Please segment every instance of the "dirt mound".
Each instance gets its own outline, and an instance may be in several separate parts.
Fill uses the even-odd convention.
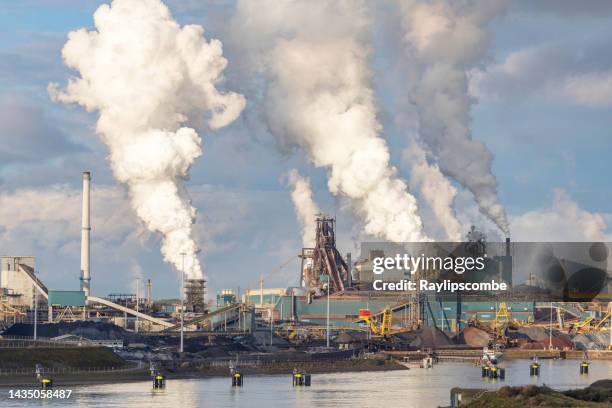
[[[416,337],[410,345],[414,347],[423,348],[438,348],[450,346],[454,345],[453,341],[441,330],[434,326],[429,326],[424,328],[419,332],[417,333]]]
[[[541,341],[533,342],[526,343],[520,346],[523,349],[546,349],[551,346],[556,349],[562,350],[567,349],[574,349],[574,344],[568,336],[558,334],[551,337]]]
[[[490,335],[484,330],[474,327],[467,327],[459,333],[453,339],[456,344],[467,345],[473,347],[483,347],[487,346],[490,340]]]
[[[526,340],[530,340],[536,342],[543,341],[549,338],[548,332],[545,328],[533,326],[527,326],[514,331],[512,331],[512,335],[516,338],[522,338]]]
[[[366,340],[366,334],[358,332],[343,332],[337,336],[333,341],[337,344],[360,344]]]

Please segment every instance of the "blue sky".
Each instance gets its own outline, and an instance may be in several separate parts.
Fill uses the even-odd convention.
[[[473,138],[484,141],[494,156],[493,171],[498,180],[500,199],[515,222],[517,239],[585,239],[581,225],[601,219],[606,225],[597,224],[605,240],[612,235],[612,187],[609,178],[612,171],[612,87],[605,84],[612,79],[612,4],[593,0],[577,9],[572,1],[514,1],[506,14],[492,22],[490,54],[470,71],[480,79],[472,91],[479,101],[472,110]],[[100,189],[93,204],[93,288],[96,295],[127,291],[136,276],[153,279],[156,296],[176,296],[177,277],[159,256],[159,236],[147,233],[130,211],[123,188],[113,178],[106,160],[108,152],[93,131],[96,116],[78,107],[54,104],[45,90],[49,82],[63,83],[71,73],[63,66],[60,53],[68,32],[81,27],[92,28],[92,14],[101,2],[88,0],[0,1],[0,208],[0,252],[4,254],[35,254],[41,275],[52,289],[77,289],[79,266],[80,172],[91,169],[95,186]],[[359,224],[327,190],[325,171],[311,167],[302,151],[280,152],[258,115],[262,89],[244,80],[239,51],[228,35],[228,21],[234,10],[233,1],[174,1],[167,2],[179,24],[195,23],[205,26],[207,38],[219,38],[224,44],[224,53],[228,60],[225,88],[245,93],[248,108],[234,124],[217,132],[201,131],[205,153],[192,168],[188,188],[199,213],[196,234],[213,294],[222,288],[254,285],[260,274],[267,274],[300,251],[300,233],[283,175],[292,167],[311,177],[316,199],[324,210],[338,216],[341,250],[358,252],[355,243],[361,239]],[[374,26],[372,66],[379,114],[394,162],[404,178],[409,176],[399,157],[406,147],[404,131],[395,119],[397,101],[403,96],[394,73],[396,45],[389,43],[386,31],[397,22],[379,20],[388,13],[380,12]],[[455,206],[464,225],[474,222],[486,229],[493,229],[479,214],[468,194],[462,191]],[[270,286],[292,285],[297,274],[297,261],[269,277]],[[595,76],[603,83],[580,93],[563,85],[573,78],[588,79]],[[532,220],[546,219],[559,224],[543,226]],[[422,208],[427,222],[428,209]]]

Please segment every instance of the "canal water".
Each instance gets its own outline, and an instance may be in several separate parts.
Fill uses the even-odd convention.
[[[502,363],[506,368],[506,380],[484,380],[479,367],[463,363],[441,363],[430,369],[419,369],[371,372],[320,374],[313,375],[311,387],[292,387],[291,375],[245,376],[244,386],[240,388],[231,388],[231,377],[181,380],[169,380],[166,389],[153,391],[149,382],[128,383],[74,387],[70,400],[9,400],[9,389],[0,388],[0,407],[112,407],[139,408],[246,407],[250,408],[277,407],[375,407],[379,408],[406,407],[428,408],[450,405],[450,389],[457,386],[471,388],[496,388],[505,385],[545,384],[556,389],[566,389],[584,387],[599,379],[612,379],[612,361],[591,361],[589,376],[580,376],[578,360],[541,360],[541,372],[539,378],[529,377],[529,360],[513,360]]]

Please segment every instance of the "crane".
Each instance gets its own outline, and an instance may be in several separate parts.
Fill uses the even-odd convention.
[[[377,325],[377,321],[372,316],[372,312],[368,309],[359,309],[359,320],[365,322],[370,328],[373,334],[381,336],[386,337],[391,334],[392,318],[392,313],[390,308],[386,307],[381,314],[381,318],[380,325]]]
[[[594,319],[591,315],[585,319],[575,324],[570,328],[570,333],[573,329],[577,333],[582,333],[588,331],[590,327],[591,323]]]
[[[511,317],[505,302],[501,302],[495,316],[495,318],[494,325],[496,329],[500,323],[509,323]]]

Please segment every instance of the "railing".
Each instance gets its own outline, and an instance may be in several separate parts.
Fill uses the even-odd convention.
[[[80,342],[71,342],[59,340],[55,340],[51,338],[41,337],[34,338],[29,336],[0,336],[0,348],[18,348],[39,347],[62,348],[70,347],[69,348],[84,346],[94,346],[84,339]]]
[[[201,368],[226,368],[230,366],[237,367],[272,367],[284,364],[308,364],[315,365],[324,363],[327,364],[332,364],[350,361],[354,361],[354,358],[324,359],[321,360],[315,359],[300,358],[294,359],[238,359],[232,358],[223,359],[192,361],[191,364]],[[161,361],[162,365],[166,366],[178,363],[173,361],[169,362],[165,362]]]
[[[55,348],[60,347],[94,347],[98,346],[103,347],[123,347],[123,340],[92,340],[83,338],[76,340],[52,339],[54,338],[40,337],[34,338],[30,336],[0,336],[0,348],[11,348],[34,347],[38,345]]]
[[[24,336],[4,335],[0,335],[0,340],[34,340],[32,336]],[[46,337],[37,336],[36,342],[37,341],[54,341],[52,338]]]

